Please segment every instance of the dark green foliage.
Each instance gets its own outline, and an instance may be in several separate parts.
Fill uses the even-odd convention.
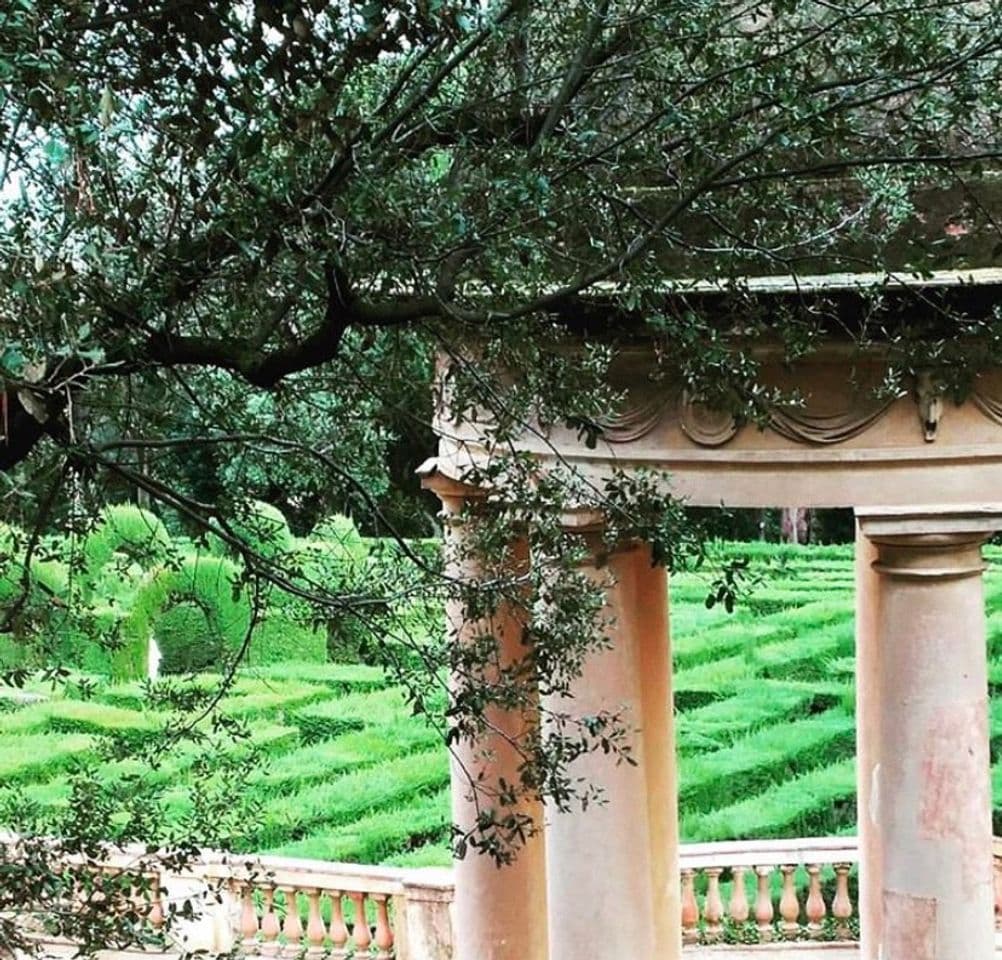
[[[305,669],[308,665],[322,666],[327,659],[327,644],[323,629],[299,623],[291,619],[281,610],[274,610],[266,614],[255,628],[251,639],[246,662],[255,669],[274,665],[280,667],[291,662],[303,664]]]
[[[191,601],[182,601],[161,612],[156,618],[153,635],[161,654],[160,670],[165,674],[183,674],[210,669],[221,661],[226,652],[226,639],[213,629],[201,606]]]
[[[294,539],[286,519],[279,509],[263,501],[237,501],[231,505],[225,516],[220,518],[221,525],[231,534],[262,556],[272,559],[286,555],[293,549]],[[236,550],[213,535],[210,542],[215,552],[225,555],[234,555]]]
[[[204,554],[185,558],[178,567],[159,570],[138,592],[126,622],[126,630],[137,648],[144,649],[144,641],[153,636],[160,648],[163,672],[187,673],[228,661],[248,644],[252,618],[250,599],[240,583],[240,569],[227,559]],[[165,620],[164,615],[179,606],[181,612]],[[168,629],[162,634],[158,633],[162,623]]]

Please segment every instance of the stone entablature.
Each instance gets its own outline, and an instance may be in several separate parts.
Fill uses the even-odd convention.
[[[1000,498],[1002,487],[1002,370],[981,374],[961,398],[951,397],[934,370],[921,371],[888,390],[888,372],[895,362],[881,346],[863,350],[833,339],[790,367],[779,347],[756,347],[763,384],[799,401],[771,407],[761,422],[739,422],[729,411],[706,406],[680,386],[655,377],[657,343],[636,339],[620,353],[612,372],[612,383],[626,394],[623,406],[606,417],[597,447],[590,450],[575,432],[560,425],[535,425],[520,441],[521,448],[535,453],[543,465],[563,462],[593,479],[607,475],[613,467],[663,470],[672,476],[670,492],[698,506],[759,507],[795,505],[809,507],[987,502]],[[447,411],[439,411],[439,471],[458,479],[470,462],[486,456],[478,423],[451,423]],[[953,289],[977,293],[977,309],[984,313],[996,291],[1002,300],[1002,271],[987,270],[915,281],[915,289]],[[760,298],[791,295],[788,288],[772,277],[748,282],[748,294]],[[796,290],[804,300],[830,292],[820,277]],[[837,292],[853,288],[841,274],[830,279]],[[689,295],[712,296],[704,283]],[[912,290],[899,279],[899,289]]]

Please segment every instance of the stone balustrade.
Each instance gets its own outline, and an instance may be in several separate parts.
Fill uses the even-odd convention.
[[[854,920],[858,912],[854,900],[855,870],[859,855],[856,837],[792,840],[711,843],[684,845],[680,857],[683,944],[689,945],[728,942],[767,943],[779,940],[855,940],[858,929]]]
[[[231,856],[209,859],[196,869],[210,892],[215,890],[225,921],[214,923],[213,943],[202,946],[218,953],[238,948],[246,955],[268,957],[306,957],[312,960],[370,957],[374,960],[443,960],[451,955],[451,929],[449,910],[453,894],[451,871],[434,869],[405,870],[270,857],[243,862]]]
[[[206,854],[182,873],[151,874],[143,902],[152,929],[166,929],[169,943],[182,952],[202,951],[212,955],[234,951],[256,957],[319,960],[367,957],[371,960],[452,960],[452,871],[445,869],[406,870],[272,857],[249,859],[220,854]],[[696,952],[702,945],[763,944],[785,941],[851,941],[857,939],[856,871],[860,853],[856,837],[687,844],[680,851],[681,922],[684,945]],[[124,850],[99,868],[109,875],[134,868],[134,855]],[[997,918],[1002,918],[1002,839],[994,844]],[[194,916],[186,916],[185,902],[193,904]]]

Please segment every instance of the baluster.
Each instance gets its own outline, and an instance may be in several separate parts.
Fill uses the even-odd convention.
[[[355,908],[355,914],[352,932],[352,937],[355,947],[354,957],[365,956],[369,951],[372,939],[365,913],[365,894],[361,892],[354,892],[349,894]]]
[[[734,924],[740,926],[747,922],[750,914],[744,877],[747,869],[743,866],[734,866],[732,870],[733,885],[729,909],[730,917]]]
[[[151,901],[149,913],[149,923],[155,933],[160,933],[164,924],[165,918],[163,902],[159,875],[154,875],[151,880],[150,891]]]
[[[816,939],[823,934],[824,921],[827,911],[821,888],[820,873],[820,864],[810,864],[806,867],[809,878],[809,891],[806,903],[807,933],[809,938]]]
[[[779,867],[783,875],[783,887],[779,907],[782,920],[780,927],[784,938],[789,940],[796,939],[800,932],[799,916],[800,912],[800,906],[795,888],[794,875],[796,867],[792,865],[783,865]]]
[[[695,871],[691,869],[682,869],[681,874],[682,883],[681,914],[683,944],[693,944],[699,941],[699,909],[697,900],[695,895],[694,882]]]
[[[344,960],[348,955],[348,931],[344,919],[342,905],[342,891],[331,891],[330,896],[331,908],[330,933],[332,944],[331,960]]]
[[[279,950],[278,937],[281,929],[275,908],[274,899],[275,888],[271,886],[265,888],[263,892],[264,902],[264,908],[260,928],[263,941],[259,950],[264,956],[271,957],[276,956]]]
[[[306,954],[309,960],[317,960],[325,954],[324,941],[326,933],[321,914],[320,900],[321,892],[318,888],[307,891],[308,905],[308,920],[306,930],[308,946]]]
[[[384,895],[373,895],[376,908],[376,929],[374,942],[377,949],[376,960],[392,960],[393,956],[394,935],[389,921],[388,910],[388,897]]]
[[[836,934],[839,939],[850,939],[851,935],[848,921],[852,915],[852,905],[849,894],[848,876],[850,869],[850,864],[833,864],[836,875],[836,891],[832,904],[832,913],[836,921]]]
[[[302,946],[303,929],[301,921],[295,887],[284,888],[285,906],[286,911],[282,929],[286,942],[282,953],[288,957],[298,957]]]
[[[757,894],[755,906],[755,918],[758,930],[758,936],[759,942],[771,942],[774,938],[774,930],[772,924],[774,916],[770,887],[770,877],[773,868],[769,866],[757,866],[755,870],[757,877]]]
[[[258,918],[253,900],[253,888],[249,882],[240,886],[241,907],[240,922],[240,931],[243,950],[248,954],[257,954],[259,950],[258,934],[259,928]]]
[[[722,922],[724,915],[724,907],[720,892],[719,879],[723,868],[706,868],[704,872],[708,879],[708,887],[704,905],[704,934],[707,942],[717,942],[722,936],[723,931]]]

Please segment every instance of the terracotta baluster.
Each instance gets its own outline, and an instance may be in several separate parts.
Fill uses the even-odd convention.
[[[354,956],[357,958],[364,957],[369,951],[372,939],[365,911],[365,894],[361,892],[354,892],[349,894],[355,908],[354,921],[352,931],[352,937],[355,947]]]
[[[261,928],[262,942],[260,951],[264,956],[271,957],[276,956],[279,950],[278,937],[281,929],[274,902],[274,887],[268,887],[263,891],[264,907],[261,922]]]
[[[759,866],[754,869],[758,878],[757,894],[755,906],[755,918],[758,930],[758,938],[760,942],[771,942],[774,938],[774,931],[772,923],[774,916],[770,886],[771,866]]]
[[[159,876],[154,876],[151,881],[150,892],[151,902],[149,912],[149,923],[155,933],[159,933],[163,928],[165,917],[161,890]]]
[[[243,951],[247,954],[255,954],[259,952],[259,944],[258,940],[259,924],[253,898],[253,888],[249,882],[240,885],[241,910],[239,927]]]
[[[691,869],[682,869],[681,874],[682,887],[681,906],[681,919],[683,944],[693,944],[699,942],[699,908],[695,893],[694,884],[695,871]]]
[[[789,940],[796,939],[800,932],[799,916],[800,912],[800,906],[795,887],[795,873],[796,867],[792,865],[784,865],[779,867],[783,877],[783,887],[779,907],[782,920],[780,927],[784,938]]]
[[[324,943],[326,932],[321,914],[320,900],[321,892],[318,888],[307,891],[308,907],[308,918],[306,930],[306,935],[308,946],[306,955],[309,960],[317,960],[325,954]]]
[[[816,939],[822,935],[824,923],[827,911],[821,889],[820,872],[820,865],[810,864],[806,867],[809,877],[809,890],[806,903],[807,933],[809,938]]]
[[[342,905],[342,891],[332,891],[330,895],[331,909],[331,916],[329,932],[332,943],[331,960],[344,960],[348,955],[348,941],[349,935],[344,919]]]
[[[724,906],[720,892],[719,879],[724,868],[706,868],[704,872],[708,879],[708,887],[704,907],[704,934],[707,942],[716,942],[721,939],[723,931]]]
[[[384,895],[373,895],[376,908],[376,926],[374,942],[377,949],[376,960],[392,960],[393,952],[394,938],[388,915],[388,897]]]
[[[285,916],[282,929],[285,938],[284,955],[290,957],[295,957],[299,955],[302,946],[303,930],[295,888],[284,888],[285,908]]]
[[[729,909],[730,917],[734,924],[740,926],[747,922],[750,915],[750,911],[744,879],[746,870],[745,866],[734,866],[732,870],[732,891]]]
[[[849,894],[848,876],[850,869],[850,864],[834,864],[836,876],[836,891],[832,904],[832,913],[836,921],[836,934],[839,939],[850,939],[851,935],[848,921],[852,915],[852,905]]]

